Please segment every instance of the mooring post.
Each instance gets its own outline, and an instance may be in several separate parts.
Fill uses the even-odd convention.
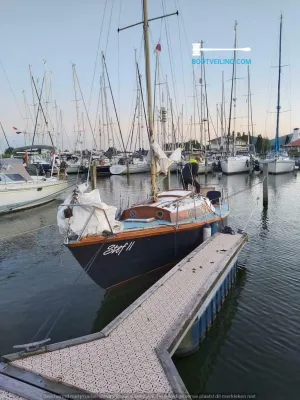
[[[96,161],[94,160],[92,164],[91,173],[91,182],[92,190],[96,189],[97,185],[97,174]]]
[[[207,176],[207,167],[208,165],[207,158],[205,155],[205,176]]]
[[[264,206],[268,205],[268,163],[264,163],[263,166],[263,204]]]
[[[251,175],[253,171],[253,159],[252,154],[250,154],[250,158],[249,163],[250,161],[249,168],[249,174]]]
[[[167,178],[167,190],[170,190],[171,186],[170,177],[170,168],[168,169]]]

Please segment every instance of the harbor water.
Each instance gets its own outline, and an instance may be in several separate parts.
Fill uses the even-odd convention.
[[[227,299],[212,328],[197,352],[187,358],[173,359],[190,394],[252,394],[261,399],[295,399],[299,397],[300,387],[299,374],[300,364],[300,263],[298,255],[300,244],[299,226],[300,176],[292,173],[279,176],[269,176],[269,204],[267,208],[262,207],[262,175],[251,177],[247,174],[218,178],[208,176],[208,181],[221,182],[230,197],[231,214],[227,224],[235,230],[241,228],[246,230],[249,236],[249,242],[241,253],[240,262],[244,268],[238,275],[237,283]],[[14,345],[50,338],[52,343],[100,331],[159,278],[163,272],[140,277],[108,293],[97,286],[82,270],[63,243],[63,239],[56,226],[56,211],[62,199],[37,208],[0,217],[0,354],[12,353]],[[135,202],[145,200],[150,194],[150,175],[138,174],[130,177],[120,176],[98,179],[102,201],[123,208]],[[180,186],[174,173],[171,177],[172,188]],[[162,179],[158,184],[162,190],[165,183]]]

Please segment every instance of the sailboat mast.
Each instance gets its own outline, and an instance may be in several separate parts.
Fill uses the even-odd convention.
[[[278,86],[277,105],[277,113],[276,130],[275,149],[276,152],[280,151],[279,150],[279,125],[280,105],[280,97],[281,77],[281,51],[282,31],[282,15],[281,13],[280,20],[280,27],[279,46],[279,65],[278,82]]]
[[[77,135],[77,139],[76,139],[74,151],[76,151],[78,142],[79,142],[81,133],[80,130],[80,120],[78,103],[76,85],[76,79],[75,68],[75,64],[72,65],[73,73],[73,82],[75,98],[76,113],[77,119],[77,127],[78,131]]]
[[[229,140],[231,131],[231,122],[232,110],[233,96],[235,77],[235,70],[236,54],[236,50],[234,50],[234,58],[232,74],[231,94],[230,103],[229,115],[228,132],[228,149],[226,150],[229,150]],[[234,48],[236,48],[236,44],[237,40],[236,35],[237,21],[235,21],[234,27],[235,35],[234,44]]]
[[[247,119],[248,125],[248,130],[247,134],[248,138],[248,147],[250,143],[250,78],[249,65],[247,66],[248,78],[248,97],[247,95],[248,111]]]
[[[144,40],[145,62],[145,68],[147,88],[148,117],[149,126],[150,146],[154,143],[153,117],[152,104],[151,80],[150,61],[149,43],[148,20],[148,0],[143,0],[143,15],[144,21],[143,25],[144,31]],[[152,150],[151,148],[152,155],[151,156],[151,173],[152,195],[155,200],[157,196],[156,171],[156,166],[155,161]]]

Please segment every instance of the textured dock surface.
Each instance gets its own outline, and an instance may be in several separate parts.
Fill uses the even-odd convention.
[[[111,394],[119,394],[121,398],[131,394],[131,398],[141,398],[142,394],[158,393],[162,394],[183,393],[185,388],[171,360],[179,340],[187,332],[209,293],[228,266],[237,256],[247,239],[246,234],[222,234],[218,233],[196,249],[187,257],[178,264],[119,316],[100,333],[48,346],[38,354],[17,359],[6,357],[11,360],[10,365],[36,373],[62,384],[77,388],[88,393],[97,393],[101,399]]]

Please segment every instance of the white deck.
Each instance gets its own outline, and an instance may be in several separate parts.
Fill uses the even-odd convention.
[[[100,335],[95,341],[95,335],[84,337],[81,344],[72,345],[70,341],[46,347],[47,352],[12,361],[10,365],[31,371],[56,381],[62,384],[70,385],[87,392],[105,395],[114,394],[132,394],[132,399],[141,397],[143,393],[158,393],[163,394],[174,393],[174,379],[180,380],[179,387],[183,385],[179,375],[174,378],[177,373],[170,358],[175,350],[174,341],[186,333],[192,323],[191,311],[204,302],[204,296],[211,287],[220,279],[220,275],[238,254],[247,239],[247,235],[237,234],[233,235],[216,233],[216,235],[200,246],[178,264],[102,331],[103,339]],[[174,370],[168,372],[170,364]],[[167,353],[168,361],[163,360]]]

